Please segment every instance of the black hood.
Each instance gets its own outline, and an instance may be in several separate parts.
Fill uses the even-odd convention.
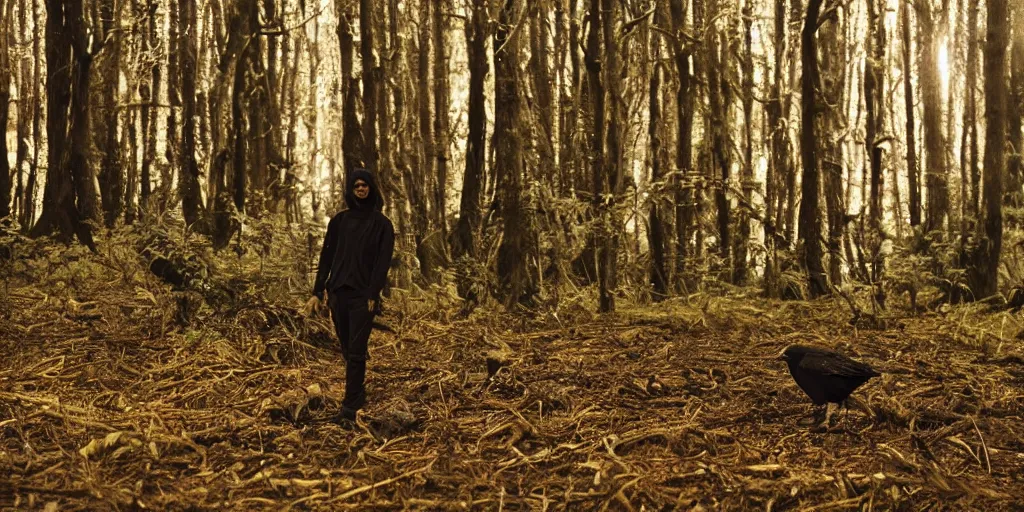
[[[367,211],[375,210],[380,211],[383,207],[383,199],[376,181],[374,174],[365,168],[357,168],[349,172],[346,181],[345,202],[349,209]],[[370,185],[370,192],[367,198],[363,200],[358,199],[354,193],[354,184],[357,179],[361,179]]]

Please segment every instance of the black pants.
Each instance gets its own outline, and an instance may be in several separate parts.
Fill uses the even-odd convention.
[[[354,290],[343,288],[329,293],[329,303],[336,332],[339,339],[346,364],[346,380],[345,395],[342,405],[343,410],[353,412],[362,408],[366,401],[364,385],[368,355],[368,342],[371,332],[374,313],[368,309],[367,299]]]

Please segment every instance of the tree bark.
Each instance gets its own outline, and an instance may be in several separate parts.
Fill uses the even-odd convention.
[[[846,79],[845,51],[847,38],[839,17],[833,20],[824,20],[820,24],[820,46],[821,62],[816,73],[820,81],[820,99],[813,106],[824,114],[816,120],[820,135],[815,139],[814,148],[820,169],[828,229],[826,244],[828,255],[828,282],[838,286],[842,283],[841,246],[844,238],[846,209],[842,187],[842,147],[840,142],[841,132],[845,123],[844,114],[841,110]]]
[[[753,111],[754,89],[754,70],[752,46],[752,27],[753,17],[752,0],[745,0],[741,16],[743,20],[743,58],[741,63],[742,73],[742,101],[744,125],[743,130],[743,160],[742,183],[743,199],[747,205],[752,205],[754,182],[753,159]],[[738,285],[746,285],[749,279],[748,254],[751,232],[749,211],[742,207],[738,216],[739,229],[733,282]]]
[[[726,38],[713,28],[708,28],[704,42],[705,53],[708,57],[707,80],[708,88],[710,133],[712,158],[717,176],[712,176],[714,191],[718,237],[718,255],[725,269],[732,269],[731,253],[730,208],[727,193],[730,182],[731,155],[729,150],[728,117],[727,98],[730,94],[728,81],[729,53]],[[722,279],[731,279],[731,275],[725,272]]]
[[[865,147],[869,158],[871,189],[869,215],[870,241],[868,245],[872,256],[871,281],[875,289],[875,296],[880,305],[884,306],[885,296],[881,281],[885,265],[884,256],[881,252],[881,245],[884,237],[883,226],[884,215],[883,202],[885,195],[882,162],[882,145],[876,140],[884,130],[885,122],[884,118],[885,104],[884,96],[885,86],[885,74],[882,67],[885,60],[885,50],[886,44],[884,18],[885,6],[879,1],[869,1],[867,5],[868,29],[865,39],[865,45],[868,50],[864,67],[864,98],[866,109]]]
[[[0,138],[0,220],[11,215],[12,186],[6,134],[9,120],[11,69],[9,46],[10,40],[12,3],[8,0],[7,6],[0,3],[0,125],[3,129],[4,136]]]
[[[518,304],[530,303],[536,291],[533,276],[528,270],[527,256],[531,237],[528,232],[529,223],[522,202],[522,176],[523,172],[522,135],[520,127],[522,103],[521,80],[519,75],[520,33],[513,32],[513,27],[519,22],[514,17],[520,11],[518,0],[504,0],[500,9],[496,31],[494,37],[495,103],[494,138],[496,142],[496,169],[498,180],[499,211],[503,221],[503,236],[498,251],[497,272],[502,302],[508,307]]]
[[[178,0],[178,20],[181,25],[180,33],[186,35],[178,41],[178,50],[180,54],[182,117],[182,131],[180,153],[181,167],[178,174],[179,182],[179,192],[182,203],[182,213],[187,225],[196,225],[201,220],[201,207],[199,187],[199,170],[195,155],[196,77],[196,38],[191,36],[196,30],[196,0]]]
[[[381,71],[374,52],[375,38],[373,27],[372,10],[376,3],[370,0],[360,0],[360,48],[362,67],[363,95],[363,107],[364,111],[363,124],[363,158],[365,166],[375,173],[379,171],[377,163],[379,157],[377,139],[377,101],[379,77]],[[382,176],[378,176],[378,182],[383,183],[387,181]]]
[[[140,175],[141,188],[140,201],[140,208],[142,215],[146,215],[153,206],[151,202],[152,188],[152,177],[151,172],[156,152],[156,115],[159,104],[160,76],[159,59],[155,58],[159,48],[156,27],[156,17],[159,4],[154,0],[148,0],[149,4],[146,8],[148,23],[148,34],[146,38],[146,54],[151,56],[150,78],[149,82],[140,82],[140,97],[142,104],[141,111],[142,135],[144,139],[142,151],[142,161]]]
[[[460,203],[460,212],[454,235],[453,256],[457,259],[463,256],[475,257],[477,253],[475,234],[481,223],[480,206],[481,192],[485,161],[486,108],[484,87],[489,68],[486,46],[487,37],[486,12],[487,5],[486,0],[473,0],[471,19],[466,23],[466,34],[469,75],[468,134],[465,168]]]
[[[11,212],[16,214],[22,229],[28,226],[27,215],[30,210],[31,205],[26,199],[23,168],[30,167],[28,158],[29,152],[30,121],[35,100],[35,85],[32,81],[32,59],[29,52],[23,52],[20,62],[20,70],[18,78],[18,86],[20,101],[17,106],[17,134],[15,171],[16,175],[16,188],[13,200],[16,206]],[[23,40],[28,40],[28,8],[27,1],[22,0],[19,5],[18,28],[17,36]],[[14,28],[12,24],[9,29],[13,33]]]
[[[774,23],[774,58],[769,98],[765,107],[770,135],[770,156],[767,168],[765,190],[765,219],[763,224],[766,252],[764,270],[763,287],[767,296],[777,298],[780,294],[779,272],[777,255],[777,237],[785,237],[785,233],[780,222],[784,206],[780,200],[785,196],[786,190],[782,185],[782,180],[788,173],[788,119],[783,119],[783,72],[787,61],[786,4],[785,0],[775,0]]]
[[[949,207],[948,180],[945,153],[945,143],[942,131],[942,120],[943,116],[940,74],[938,63],[938,38],[935,33],[936,29],[929,0],[917,0],[915,7],[917,12],[921,37],[921,82],[924,116],[923,120],[926,155],[925,167],[926,171],[927,205],[925,224],[925,231],[943,230]]]
[[[98,177],[102,207],[104,214],[104,223],[108,228],[112,228],[121,215],[124,196],[124,175],[120,155],[121,150],[117,139],[118,115],[117,106],[120,84],[118,67],[120,63],[122,34],[115,30],[115,11],[114,0],[101,0],[100,5],[101,31],[99,36],[104,46],[97,65],[98,75],[102,80],[98,94],[97,128],[94,132],[93,137],[101,159]]]
[[[48,158],[47,177],[43,201],[43,210],[39,220],[29,233],[34,237],[56,234],[58,240],[68,244],[74,236],[95,252],[90,226],[83,221],[76,199],[83,200],[77,195],[86,188],[80,182],[84,177],[72,163],[72,151],[69,147],[69,116],[76,118],[75,107],[72,103],[79,100],[78,95],[85,94],[72,88],[81,85],[81,62],[77,61],[78,54],[76,37],[80,37],[82,4],[80,0],[46,0],[46,30],[47,94],[47,126]],[[88,207],[88,199],[84,199],[82,206]]]
[[[649,282],[653,287],[653,297],[656,302],[668,297],[667,272],[665,261],[665,227],[661,212],[662,199],[659,190],[663,179],[662,162],[662,103],[661,96],[663,67],[661,63],[662,53],[662,42],[659,30],[649,30],[650,52],[649,59],[652,63],[652,67],[648,93],[649,113],[648,135],[650,142],[650,153],[652,191],[649,195],[650,203],[648,217],[648,244],[651,257],[649,272]],[[668,24],[663,10],[656,7],[655,20],[655,28],[663,30]]]
[[[801,61],[803,69],[801,80],[801,154],[802,166],[801,203],[799,213],[799,239],[803,246],[803,265],[808,275],[809,292],[813,299],[828,293],[828,285],[822,263],[821,236],[821,223],[819,213],[819,198],[820,178],[816,156],[816,140],[814,122],[817,106],[815,86],[818,82],[818,70],[816,40],[816,33],[822,0],[809,0],[806,17],[801,35]]]
[[[1007,206],[1013,208],[1021,208],[1024,204],[1024,133],[1022,133],[1022,114],[1024,114],[1024,28],[1020,28],[1024,22],[1024,7],[1017,5],[1013,10],[1012,16],[1014,21],[1011,60],[1011,86],[1008,107],[1008,122],[1010,149],[1011,153],[1008,158],[1007,166],[1006,192],[1003,200]]]
[[[671,0],[669,4],[674,35],[673,53],[679,84],[676,94],[677,123],[676,152],[676,160],[677,176],[675,180],[676,250],[675,270],[679,284],[685,283],[686,266],[690,255],[690,241],[692,234],[694,211],[694,194],[692,152],[692,136],[694,112],[693,106],[695,93],[691,85],[693,78],[690,67],[690,52],[682,44],[686,12],[684,0]],[[685,289],[685,285],[680,287],[681,292]]]
[[[977,21],[979,7],[975,1],[968,7],[967,26],[967,54],[964,86],[965,92],[962,123],[963,129],[961,137],[960,170],[960,216],[959,223],[961,252],[965,252],[971,233],[971,226],[976,224],[978,215],[980,172],[978,168],[977,113],[976,89],[977,85],[978,51]],[[952,92],[950,95],[952,104]]]
[[[356,112],[356,105],[359,98],[355,80],[353,76],[354,42],[350,21],[351,16],[348,11],[342,8],[342,0],[336,0],[339,22],[337,30],[339,39],[340,51],[341,83],[343,135],[342,148],[342,158],[345,171],[364,166],[363,139],[361,123]]]
[[[921,192],[919,178],[918,161],[915,134],[916,125],[912,76],[913,63],[911,59],[911,36],[909,12],[909,2],[900,2],[900,23],[902,35],[902,47],[903,78],[906,120],[906,153],[909,195],[909,217],[911,226],[915,227],[921,225]]]
[[[797,226],[796,218],[797,214],[797,167],[794,161],[787,161],[787,172],[785,176],[785,207],[779,207],[779,224],[785,224],[786,239],[791,241],[796,238]],[[797,51],[801,51],[800,58],[803,59],[802,48],[802,33],[795,28],[801,26],[800,20],[803,16],[803,10],[801,0],[790,0],[790,23],[793,29],[790,33],[790,41],[789,82],[791,90],[796,87]],[[791,119],[791,115],[793,100],[792,90],[786,96],[783,105],[783,113],[782,117],[788,124]]]
[[[604,123],[605,129],[595,132],[595,137],[605,135],[603,158],[598,159],[601,165],[595,171],[595,199],[600,220],[598,251],[599,312],[610,312],[615,310],[615,294],[617,286],[617,251],[619,243],[619,221],[614,210],[616,200],[623,188],[620,136],[620,105],[622,101],[620,60],[615,20],[613,0],[602,0],[599,7],[595,1],[591,3],[591,29],[596,34],[597,26],[602,26],[603,53],[598,53],[597,44],[588,44],[588,59],[604,61],[599,68],[598,84],[591,91],[594,97],[594,123]],[[604,97],[607,92],[607,104]]]
[[[998,273],[1001,254],[1003,222],[1002,211],[1003,183],[1006,166],[1005,151],[1007,131],[1006,107],[1008,100],[1006,55],[1009,42],[1009,14],[1007,0],[987,0],[987,30],[984,52],[984,69],[985,119],[986,123],[985,140],[982,220],[978,235],[978,241],[973,254],[973,266],[968,267],[968,281],[975,298],[982,299],[995,295],[998,291]]]
[[[178,169],[180,175],[182,169],[177,166],[177,153],[180,149],[178,126],[178,111],[181,107],[181,79],[178,60],[180,53],[178,47],[182,43],[179,38],[180,29],[179,22],[179,8],[178,3],[182,0],[167,0],[168,25],[167,40],[167,56],[168,60],[167,75],[168,106],[166,120],[166,137],[164,154],[167,164],[166,178],[169,179],[162,184],[166,189],[168,201],[173,192],[169,182],[174,169]]]
[[[450,92],[448,42],[447,34],[449,25],[447,19],[448,14],[445,10],[451,8],[450,1],[437,1],[432,14],[432,33],[434,53],[433,75],[434,83],[434,118],[435,148],[434,152],[436,176],[434,195],[435,211],[435,222],[441,233],[442,240],[448,240],[446,199],[448,186],[448,164],[450,157],[449,145],[450,141],[449,124]]]

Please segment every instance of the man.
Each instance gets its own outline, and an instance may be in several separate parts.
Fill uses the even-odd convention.
[[[386,283],[394,249],[394,231],[392,222],[381,212],[383,201],[373,174],[365,169],[357,168],[347,176],[345,199],[347,208],[333,217],[329,223],[321,252],[313,295],[306,307],[313,308],[326,290],[328,294],[328,302],[346,366],[346,387],[341,409],[336,419],[340,422],[355,420],[357,412],[366,402],[364,385],[369,339],[373,317],[380,312],[380,294]]]

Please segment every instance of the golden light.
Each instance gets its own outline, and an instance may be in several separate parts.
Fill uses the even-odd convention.
[[[948,100],[949,94],[950,75],[948,51],[946,38],[943,38],[940,43],[938,50],[938,64],[940,75],[942,95],[944,100]]]

